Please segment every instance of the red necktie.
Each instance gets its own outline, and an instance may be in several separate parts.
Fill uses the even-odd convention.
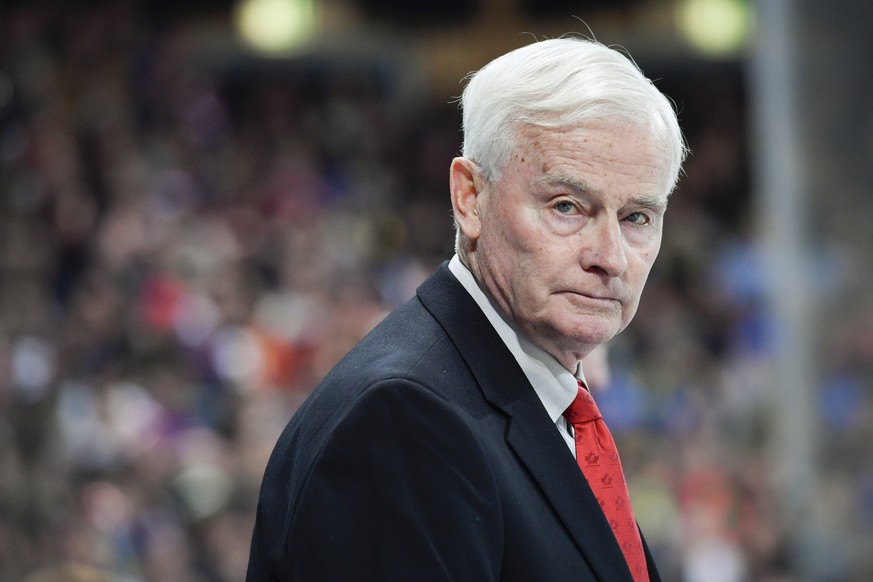
[[[633,513],[625,480],[616,446],[595,402],[580,380],[578,396],[563,415],[573,425],[576,445],[577,462],[596,497],[622,550],[635,582],[648,582],[647,564],[639,532]]]

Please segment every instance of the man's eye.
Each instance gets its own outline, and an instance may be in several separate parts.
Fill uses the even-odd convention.
[[[573,211],[574,207],[572,203],[564,201],[558,202],[555,206],[555,208],[559,213],[564,214],[568,214]]]
[[[642,212],[633,212],[626,217],[626,220],[634,224],[638,224],[643,225],[648,223],[649,221],[648,217]]]

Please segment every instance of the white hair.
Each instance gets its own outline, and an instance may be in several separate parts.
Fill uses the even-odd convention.
[[[514,149],[519,127],[528,124],[543,127],[563,127],[596,119],[617,118],[649,128],[663,153],[669,176],[668,194],[674,189],[687,151],[672,103],[643,74],[634,62],[622,53],[591,40],[566,37],[537,42],[515,50],[495,59],[470,77],[460,101],[463,112],[463,156],[478,164],[485,179],[492,183],[498,180]]]

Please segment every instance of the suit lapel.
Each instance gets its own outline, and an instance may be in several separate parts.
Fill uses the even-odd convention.
[[[507,417],[506,442],[533,478],[593,570],[601,580],[631,580],[629,569],[607,521],[566,445],[516,361],[482,312],[445,264],[417,290],[420,300],[441,324],[457,347],[480,386],[486,400]]]
[[[661,579],[659,573],[656,568],[654,560],[644,536],[640,533],[648,567],[649,581],[652,582],[661,582]]]
[[[554,425],[546,414],[535,392],[531,388],[530,396],[516,401],[511,407],[507,441],[531,474],[599,578],[603,580],[632,580],[624,557],[595,497]]]

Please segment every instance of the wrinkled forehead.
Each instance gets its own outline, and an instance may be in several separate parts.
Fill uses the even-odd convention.
[[[629,121],[621,118],[606,118],[553,126],[530,124],[519,124],[516,128],[513,148],[503,172],[512,173],[524,169],[535,174],[548,172],[556,156],[592,164],[600,163],[607,167],[606,162],[614,162],[620,165],[635,166],[648,169],[653,181],[660,185],[660,190],[666,200],[672,188],[669,158],[663,145],[650,127],[642,123]],[[588,160],[592,155],[591,147],[595,149],[596,160]]]

